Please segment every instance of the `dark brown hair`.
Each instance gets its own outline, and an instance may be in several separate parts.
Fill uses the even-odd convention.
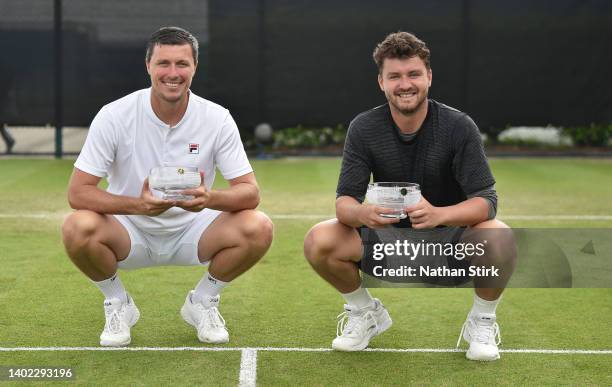
[[[411,33],[401,31],[389,34],[385,39],[376,46],[373,53],[373,58],[379,70],[379,73],[382,73],[383,64],[385,59],[403,59],[418,56],[423,60],[427,69],[431,69],[430,64],[430,51],[424,42]]]
[[[194,63],[198,64],[198,53],[199,45],[197,40],[191,33],[184,29],[177,27],[163,27],[152,34],[148,42],[146,53],[146,63],[150,62],[154,49],[156,45],[178,45],[189,44],[191,47]]]

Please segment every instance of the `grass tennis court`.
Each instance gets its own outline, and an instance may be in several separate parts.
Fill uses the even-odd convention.
[[[341,353],[327,351],[335,334],[336,315],[342,312],[342,298],[310,269],[302,255],[302,237],[318,221],[334,215],[335,188],[340,162],[338,158],[253,161],[262,195],[261,209],[270,215],[276,225],[273,247],[258,265],[223,291],[220,311],[228,322],[230,344],[213,348],[198,342],[194,331],[178,315],[186,293],[201,277],[204,269],[177,267],[155,268],[120,273],[123,282],[141,310],[141,319],[132,330],[132,347],[162,348],[197,347],[211,350],[135,351],[5,351],[17,347],[97,347],[104,322],[101,293],[70,263],[63,250],[59,231],[63,216],[69,212],[65,192],[72,167],[72,161],[0,159],[0,348],[0,366],[72,366],[79,384],[148,385],[177,384],[238,385],[244,350],[212,350],[216,348],[256,348],[256,380],[259,385],[395,385],[415,384],[504,385],[612,384],[612,289],[508,289],[497,312],[503,341],[500,349],[536,349],[537,353],[504,352],[500,361],[485,364],[466,361],[462,352],[443,351],[453,348],[471,302],[471,289],[373,289],[373,295],[382,299],[394,320],[393,328],[371,342],[371,352]],[[499,217],[513,227],[569,227],[612,228],[612,160],[554,159],[494,159],[490,161],[498,183]],[[540,350],[608,350],[604,353],[544,353]],[[381,352],[385,349],[408,349],[412,352]],[[218,187],[223,185],[218,174]]]

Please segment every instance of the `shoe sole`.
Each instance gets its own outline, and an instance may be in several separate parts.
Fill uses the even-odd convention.
[[[500,359],[500,358],[499,354],[497,357],[493,358],[476,358],[465,355],[468,360],[474,361],[487,362],[495,361]]]
[[[196,334],[197,336],[199,341],[203,343],[214,344],[221,344],[228,343],[229,339],[225,341],[220,341],[202,340],[197,333],[197,325],[186,310],[186,309],[185,305],[183,305],[180,312],[181,316],[186,323],[190,325],[196,329]]]
[[[497,353],[496,357],[488,358],[480,358],[475,356],[468,351],[467,353],[466,351],[466,357],[468,360],[485,362],[494,361],[500,359],[500,355],[498,354]]]
[[[122,342],[110,341],[105,341],[101,340],[99,344],[103,347],[121,347],[129,345],[131,342],[131,337],[126,340],[127,341]]]

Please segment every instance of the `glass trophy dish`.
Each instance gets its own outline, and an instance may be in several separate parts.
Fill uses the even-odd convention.
[[[187,195],[182,195],[182,191],[199,187],[201,183],[201,176],[197,167],[158,167],[151,169],[149,177],[149,185],[151,189],[162,192],[162,198],[166,200],[191,200],[195,196]]]
[[[383,207],[393,209],[394,213],[380,215],[384,217],[405,219],[407,216],[404,209],[409,206],[417,204],[421,199],[420,187],[417,183],[397,182],[376,182],[368,185],[368,189],[366,195],[367,202]]]

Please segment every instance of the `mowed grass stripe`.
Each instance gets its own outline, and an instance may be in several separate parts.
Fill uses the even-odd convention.
[[[612,215],[577,215],[573,214],[559,215],[554,214],[540,215],[530,214],[532,215],[500,215],[499,218],[510,220],[541,220],[545,219],[552,220],[612,220]],[[15,218],[46,219],[63,218],[71,213],[67,212],[65,213],[0,213],[0,218],[10,219]],[[291,220],[328,219],[336,216],[333,214],[268,214],[272,219]]]
[[[243,352],[248,351],[283,352],[329,352],[334,351],[330,348],[268,347],[0,347],[1,352],[72,351],[116,351],[139,352],[153,351],[166,352],[194,351],[198,352],[239,351]],[[573,355],[577,354],[592,355],[612,355],[612,349],[591,350],[585,349],[499,349],[503,353],[530,354],[564,354]],[[445,353],[466,352],[466,349],[444,348],[368,348],[360,352],[414,353]]]

